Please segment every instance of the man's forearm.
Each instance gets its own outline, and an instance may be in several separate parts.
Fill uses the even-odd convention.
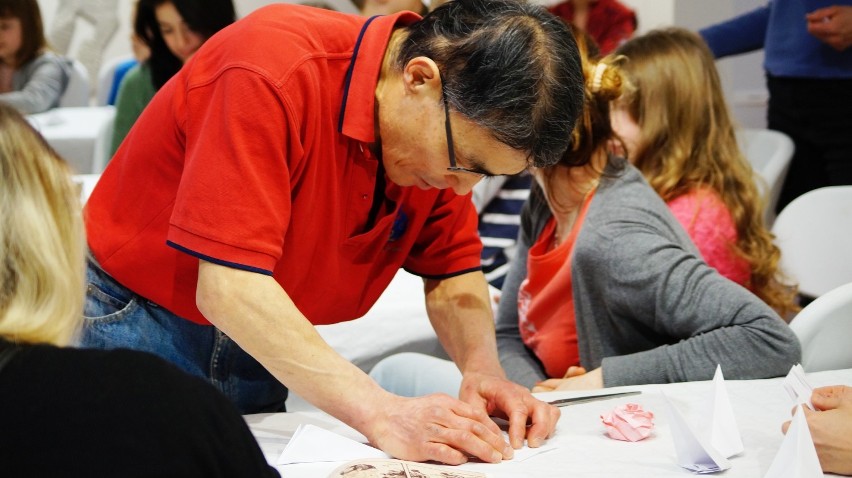
[[[493,317],[488,292],[487,283],[481,272],[475,272],[441,280],[426,280],[426,302],[429,318],[444,348],[457,365],[463,374],[471,371],[505,377],[497,356]]]
[[[197,302],[200,311],[216,326],[235,341],[280,381],[300,396],[346,423],[364,432],[364,426],[372,420],[375,408],[372,404],[380,403],[385,392],[365,374],[326,344],[310,322],[304,317],[286,293],[272,277],[202,262],[199,271]]]

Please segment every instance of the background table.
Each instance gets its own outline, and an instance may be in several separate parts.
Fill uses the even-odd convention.
[[[109,151],[115,114],[115,109],[112,105],[100,107],[76,107],[56,108],[43,113],[30,115],[26,118],[45,138],[50,145],[71,165],[76,174],[100,173],[108,160]]]
[[[484,464],[464,465],[461,467],[484,472],[491,478],[608,477],[687,477],[695,475],[676,464],[675,451],[664,408],[663,392],[696,430],[704,430],[701,420],[707,410],[713,386],[710,381],[674,384],[611,388],[606,391],[642,390],[642,395],[563,407],[556,435],[547,443],[557,448],[549,452],[534,456],[523,462],[506,461],[495,465]],[[732,468],[721,474],[711,475],[727,478],[760,478],[766,473],[782,442],[781,424],[790,418],[792,404],[779,379],[727,381],[727,388],[745,447],[744,453],[731,459]],[[309,423],[363,441],[363,436],[325,413],[317,412],[246,415],[246,419],[268,460],[274,464],[298,425]],[[634,443],[612,440],[606,436],[599,415],[622,403],[638,403],[655,414],[656,429],[648,439]],[[324,477],[341,463],[323,463],[278,467],[287,478]],[[836,384],[852,384],[852,369],[808,374],[808,380],[814,387]],[[548,399],[582,395],[574,392],[552,392],[538,396]]]

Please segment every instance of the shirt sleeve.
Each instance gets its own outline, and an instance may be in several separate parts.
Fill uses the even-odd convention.
[[[771,5],[767,5],[721,23],[707,27],[699,31],[716,58],[722,58],[727,56],[745,53],[763,48],[764,42],[766,37]]]
[[[800,359],[801,350],[794,334],[772,309],[744,288],[724,278],[695,255],[661,232],[650,214],[643,219],[617,228],[603,228],[596,231],[593,240],[601,252],[575,259],[586,262],[581,269],[593,275],[592,284],[601,293],[613,322],[636,321],[665,340],[657,347],[640,352],[603,358],[602,363],[605,386],[710,380],[718,363],[729,378],[736,379],[762,378],[782,375]]]
[[[177,195],[168,233],[168,243],[182,251],[211,262],[270,275],[282,253],[291,210],[289,162],[304,155],[297,136],[288,133],[297,129],[286,113],[285,101],[275,86],[261,75],[234,67],[217,76],[215,80],[188,89],[185,107],[185,162],[183,176]]]

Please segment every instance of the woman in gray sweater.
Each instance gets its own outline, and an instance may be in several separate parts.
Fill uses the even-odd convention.
[[[497,315],[496,334],[501,362],[509,379],[537,391],[593,388],[637,384],[710,380],[718,363],[728,379],[768,378],[785,374],[801,357],[800,345],[791,330],[769,306],[743,287],[727,279],[705,263],[687,233],[639,171],[625,161],[607,154],[609,143],[615,139],[609,120],[609,103],[620,95],[622,77],[616,60],[608,57],[599,62],[585,61],[586,108],[574,132],[574,144],[558,165],[532,171],[536,181],[522,215],[518,250],[505,281]],[[461,381],[457,371],[431,358],[406,354],[381,361],[370,374],[386,388],[402,395],[417,395],[439,391],[455,394]],[[578,39],[582,56],[586,58],[584,42]]]
[[[0,0],[0,101],[14,107],[24,114],[30,114],[42,112],[57,106],[69,82],[70,63],[65,59],[49,51],[44,34],[40,10],[36,0]]]
[[[705,263],[692,241],[670,210],[633,166],[606,153],[615,137],[609,123],[609,103],[621,94],[622,77],[616,61],[609,56],[600,62],[586,62],[586,110],[574,133],[575,145],[556,166],[533,171],[537,183],[524,210],[517,256],[505,281],[497,322],[498,347],[504,368],[510,379],[538,391],[701,380],[710,380],[718,363],[728,379],[750,379],[784,375],[800,358],[800,345],[791,330],[769,306],[743,287],[727,279]]]

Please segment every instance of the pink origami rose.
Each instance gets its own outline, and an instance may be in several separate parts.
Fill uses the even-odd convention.
[[[650,434],[654,427],[653,421],[653,413],[642,409],[641,405],[629,403],[615,408],[610,412],[601,416],[602,421],[607,431],[608,436],[614,439],[634,442],[647,438]]]

